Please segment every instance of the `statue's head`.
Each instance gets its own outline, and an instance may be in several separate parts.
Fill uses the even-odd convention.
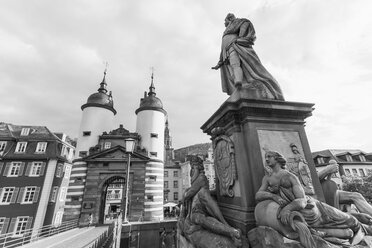
[[[299,154],[299,151],[297,145],[295,143],[291,143],[290,146],[291,149],[294,154]]]
[[[235,20],[236,18],[234,14],[232,13],[228,13],[225,19],[225,26],[227,27],[231,21]]]
[[[190,160],[191,170],[190,169],[191,182],[192,182],[198,177],[200,173],[204,173],[204,171],[203,160],[199,157],[195,155],[189,155],[187,159],[189,162]]]
[[[265,158],[266,162],[269,167],[274,167],[276,163],[279,163],[282,169],[285,169],[286,164],[286,160],[279,152],[273,151],[267,151],[265,154]]]

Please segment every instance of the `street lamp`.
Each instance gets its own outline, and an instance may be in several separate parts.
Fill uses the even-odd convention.
[[[126,188],[125,203],[124,208],[125,206],[124,215],[124,223],[127,223],[128,221],[127,217],[128,209],[128,204],[129,178],[130,172],[131,154],[133,153],[135,144],[135,139],[129,138],[125,140],[125,144],[126,152],[128,155],[127,169],[126,184]]]

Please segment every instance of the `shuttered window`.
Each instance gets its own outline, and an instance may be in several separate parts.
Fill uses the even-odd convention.
[[[5,187],[1,189],[0,190],[0,204],[5,205],[12,203],[15,203],[18,194],[19,188],[15,187]]]
[[[9,232],[13,232],[13,236],[22,236],[26,231],[30,229],[32,225],[33,217],[25,216],[20,216],[16,218],[12,218],[9,228]]]
[[[22,198],[22,203],[32,203],[34,202],[34,198],[36,198],[36,192],[38,191],[37,188],[39,187],[36,187],[32,186],[34,187],[29,187],[21,188],[25,190],[24,191]]]
[[[8,172],[7,176],[10,177],[17,177],[22,175],[23,173],[24,167],[24,163],[22,162],[12,162],[10,168],[8,168]]]
[[[56,199],[58,192],[58,188],[59,188],[58,186],[54,186],[52,191],[50,197],[49,201],[54,202],[56,201]]]
[[[25,174],[26,176],[35,177],[41,176],[44,175],[45,167],[46,163],[44,162],[40,162],[36,161],[34,162],[29,162],[27,165],[26,171]]]
[[[1,217],[0,220],[0,235],[2,234],[6,234],[8,229],[8,226],[10,222],[10,218]]]

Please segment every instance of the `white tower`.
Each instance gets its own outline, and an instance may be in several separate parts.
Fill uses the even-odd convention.
[[[140,101],[140,107],[135,112],[137,115],[136,131],[141,137],[141,147],[147,150],[150,161],[146,164],[145,187],[145,201],[144,216],[145,220],[163,220],[163,206],[164,174],[164,133],[166,112],[163,108],[163,105],[160,99],[156,97],[155,88],[153,82],[153,74],[151,77],[151,84],[149,93],[144,95],[144,97]]]
[[[81,106],[83,112],[79,131],[75,157],[77,158],[85,156],[89,154],[89,148],[94,146],[98,144],[99,135],[100,135],[105,131],[109,131],[113,129],[114,121],[114,116],[116,115],[116,111],[113,106],[113,101],[111,93],[107,94],[106,83],[105,76],[106,78],[106,70],[105,70],[103,79],[101,83],[97,93],[94,93],[88,97],[87,102]]]
[[[98,144],[99,136],[105,131],[107,132],[113,130],[113,123],[116,112],[113,106],[113,101],[111,93],[107,94],[105,75],[106,77],[106,70],[105,70],[103,79],[97,93],[94,93],[88,97],[87,102],[81,106],[83,112],[78,137],[75,157],[76,159],[73,164],[73,169],[70,176],[70,181],[67,193],[66,206],[64,214],[64,220],[78,219],[81,211],[81,205],[83,198],[87,168],[87,163],[79,158],[89,155],[89,148]],[[73,196],[76,200],[72,201]]]

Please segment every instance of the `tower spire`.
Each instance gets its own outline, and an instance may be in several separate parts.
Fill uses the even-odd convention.
[[[150,96],[154,96],[156,95],[155,91],[154,82],[153,84],[154,74],[154,67],[151,67],[152,72],[151,77],[151,84],[149,88],[150,91],[149,91],[148,95]]]
[[[107,92],[107,88],[106,90],[107,85],[105,77],[106,77],[107,70],[108,66],[108,62],[106,62],[106,66],[104,71],[104,75],[101,83],[100,84],[100,89],[99,87],[98,92],[104,93],[106,94]]]

